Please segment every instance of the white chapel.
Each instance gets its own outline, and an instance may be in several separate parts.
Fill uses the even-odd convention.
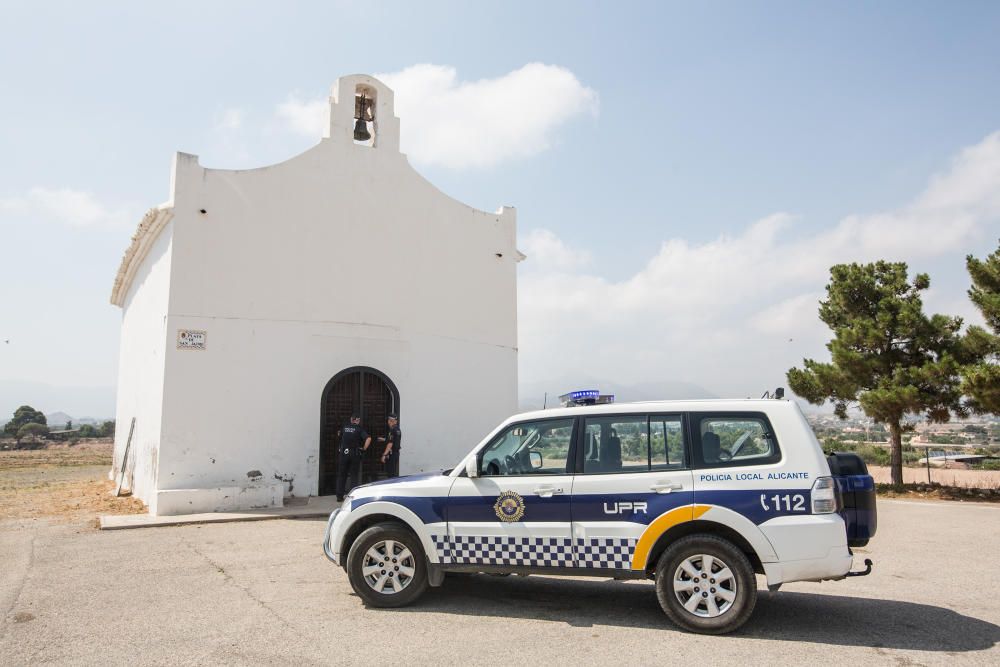
[[[342,76],[332,88],[327,126],[317,146],[280,164],[245,171],[204,168],[195,155],[175,154],[168,201],[150,210],[140,223],[114,280],[111,302],[123,310],[113,475],[159,515],[281,506],[286,498],[332,494],[335,479],[337,431],[354,410],[374,437],[385,434],[387,413],[398,412],[403,435],[399,468],[405,473],[439,469],[453,464],[517,406],[516,263],[523,258],[515,246],[515,209],[481,212],[448,197],[417,173],[400,151],[400,121],[394,114],[393,91],[369,75]],[[385,475],[373,446],[362,467],[365,481]]]

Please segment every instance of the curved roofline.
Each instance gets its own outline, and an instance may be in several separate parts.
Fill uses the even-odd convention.
[[[201,163],[199,154],[179,153],[194,159],[196,165],[207,172],[234,174],[250,173],[283,167],[312,152],[328,145],[337,146],[344,145],[329,137],[321,137],[319,142],[298,153],[276,162],[254,167],[242,168],[222,168],[207,166]],[[509,215],[507,211],[516,212],[516,207],[509,205],[501,205],[494,211],[487,211],[469,204],[444,191],[428,178],[417,168],[413,165],[406,153],[397,151],[391,154],[402,160],[413,174],[419,178],[422,183],[437,193],[455,203],[486,216],[498,216]],[[377,148],[363,147],[368,150],[378,150]]]
[[[138,225],[129,245],[125,252],[115,278],[110,300],[111,304],[122,307],[135,275],[146,256],[162,230],[173,217],[173,207],[165,204],[149,209]]]

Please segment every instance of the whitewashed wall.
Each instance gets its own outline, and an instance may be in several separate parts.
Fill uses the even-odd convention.
[[[130,478],[133,494],[147,503],[152,513],[156,513],[156,477],[161,431],[161,417],[167,333],[167,309],[172,251],[172,223],[168,222],[161,230],[138,267],[124,301],[117,390],[116,418],[117,422],[114,451],[114,467],[111,473],[116,482],[121,479],[121,465],[126,464],[127,483]],[[126,447],[133,417],[135,426],[126,460]]]
[[[389,375],[399,390],[403,439],[402,473],[449,467],[517,406],[515,211],[508,207],[497,213],[482,212],[447,197],[414,171],[398,149],[399,121],[392,116],[392,92],[370,77],[342,77],[331,99],[353,100],[354,85],[361,83],[377,88],[379,124],[375,147],[356,145],[350,136],[352,108],[332,103],[329,136],[305,153],[275,166],[243,171],[205,169],[194,156],[179,154],[175,162],[169,307],[157,483],[159,513],[199,511],[280,503],[282,493],[297,496],[317,494],[321,392],[337,372],[352,366],[371,366]],[[207,330],[206,350],[176,349],[177,329]],[[143,331],[128,324],[130,303],[123,328],[123,373],[128,372],[125,351]],[[259,470],[262,480],[247,477]]]

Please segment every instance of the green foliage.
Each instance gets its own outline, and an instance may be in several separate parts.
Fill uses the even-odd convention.
[[[875,263],[837,265],[831,268],[831,280],[827,287],[827,299],[820,303],[819,318],[833,330],[833,339],[826,345],[832,355],[829,363],[806,359],[802,369],[791,368],[787,375],[789,386],[798,395],[815,404],[832,401],[837,415],[845,419],[849,405],[858,404],[865,413],[888,427],[892,450],[891,461],[893,483],[902,483],[902,432],[913,427],[903,419],[906,414],[922,414],[931,421],[946,422],[953,411],[964,415],[960,392],[961,318],[924,314],[920,294],[930,286],[927,274],[919,274],[909,283],[907,264],[880,261]]]
[[[113,420],[107,420],[102,423],[99,428],[99,433],[101,437],[115,437],[115,430],[116,422]]]
[[[16,437],[21,427],[30,423],[46,425],[47,421],[45,415],[41,412],[27,405],[21,405],[14,413],[12,420],[8,422],[4,428],[4,434],[11,437]]]
[[[967,294],[982,314],[991,332],[979,326],[971,326],[966,334],[965,343],[968,364],[965,368],[962,389],[966,395],[968,408],[976,412],[1000,414],[1000,247],[984,260],[980,260],[971,255],[966,257],[966,266],[973,285]]]
[[[31,436],[39,437],[47,435],[49,432],[47,425],[40,423],[28,423],[21,426],[18,430],[16,436],[17,441],[19,442],[26,437]]]
[[[79,428],[78,436],[82,438],[93,438],[100,437],[100,430],[96,427],[90,424],[82,424]]]
[[[889,449],[875,445],[846,441],[839,441],[834,438],[827,438],[823,444],[823,451],[828,452],[856,452],[868,465],[887,466],[891,465],[891,454]],[[902,458],[903,463],[911,465],[915,464],[923,457],[923,453],[911,447],[903,447]]]

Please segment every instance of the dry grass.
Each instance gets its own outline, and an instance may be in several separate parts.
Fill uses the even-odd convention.
[[[110,440],[84,442],[76,445],[53,445],[43,449],[32,450],[0,451],[0,519],[33,519],[44,518],[62,522],[91,522],[100,514],[133,514],[147,512],[144,504],[137,499],[128,497],[118,498],[113,495],[114,483],[108,479],[113,446]]]
[[[932,466],[930,470],[930,483],[940,485],[960,488],[993,490],[1000,489],[1000,471],[973,470],[962,468],[940,468]],[[928,484],[928,470],[924,467],[903,467],[903,478],[904,484]],[[891,472],[888,466],[869,466],[869,471],[876,483],[888,484],[891,480]]]

